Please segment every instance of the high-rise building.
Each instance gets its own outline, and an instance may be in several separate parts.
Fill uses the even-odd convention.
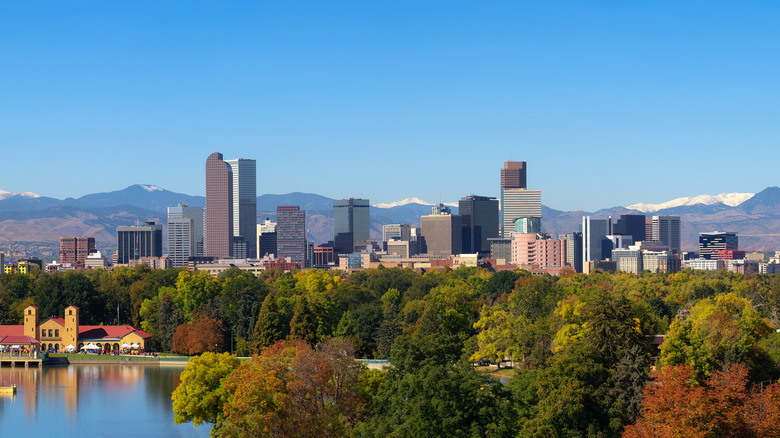
[[[365,242],[370,240],[369,215],[370,208],[368,199],[363,199],[347,198],[349,199],[333,200],[334,228],[334,240],[335,250],[337,254],[345,254],[353,252],[355,243],[360,242]]]
[[[394,240],[405,241],[411,241],[411,225],[407,224],[387,224],[383,226],[383,242],[386,242]]]
[[[611,255],[609,254],[602,254],[603,243],[602,242],[603,237],[612,234],[612,226],[611,219],[599,220],[593,219],[589,216],[584,216],[582,222],[580,231],[582,234],[583,266],[586,262],[603,260]]]
[[[564,240],[566,244],[566,265],[574,268],[576,272],[583,272],[583,264],[582,260],[583,254],[582,246],[583,238],[582,233],[578,232],[573,232],[571,233],[558,235],[559,239]]]
[[[520,217],[541,217],[541,194],[538,190],[533,193],[523,193],[527,191],[527,169],[526,162],[510,161],[506,161],[500,172],[500,208],[499,217],[500,233],[502,237],[508,237],[510,233],[514,230],[514,220]],[[535,202],[537,196],[539,201],[539,206],[538,211],[535,207]]]
[[[234,249],[240,246],[244,251],[247,258],[253,258],[257,256],[256,241],[256,202],[257,198],[256,189],[256,160],[239,158],[224,161],[230,166],[232,173],[232,231],[234,239]]]
[[[192,239],[190,252],[192,257],[202,257],[205,255],[204,248],[204,207],[190,207],[185,203],[181,203],[177,206],[167,208],[167,216],[169,224],[172,220],[179,219],[190,219],[192,222]],[[170,231],[169,233],[169,254],[170,252]],[[178,245],[182,245],[180,242]]]
[[[493,197],[477,196],[473,194],[459,199],[459,214],[462,218],[463,234],[462,239],[463,253],[478,253],[482,258],[490,254],[490,243],[487,239],[498,237],[499,231],[499,204],[497,199]]]
[[[277,223],[276,227],[277,239],[277,258],[282,259],[290,257],[292,262],[301,264],[301,266],[305,266],[307,249],[306,242],[305,211],[300,210],[299,206],[277,206]]]
[[[615,235],[628,235],[632,236],[632,240],[635,242],[646,240],[646,215],[637,215],[625,214],[620,216],[620,217],[614,225],[614,229],[613,231]]]
[[[653,241],[659,241],[668,246],[673,253],[679,253],[681,249],[680,238],[680,216],[652,216],[653,226]]]
[[[171,261],[172,267],[178,267],[187,266],[190,258],[195,256],[194,233],[194,221],[190,218],[179,218],[171,219],[169,218],[167,226],[168,244],[168,255]]]
[[[117,234],[117,245],[116,262],[119,264],[129,264],[131,260],[137,260],[144,257],[163,257],[162,242],[162,225],[154,222],[146,222],[145,224],[132,226],[119,226],[116,228]]]
[[[431,255],[444,257],[452,255],[456,255],[462,253],[462,220],[460,215],[439,214],[437,215],[425,215],[421,217],[421,223],[424,252]]]
[[[95,241],[94,237],[60,237],[60,264],[70,263],[74,267],[84,267],[86,258],[92,253],[96,252]]]
[[[208,157],[205,168],[206,194],[205,225],[205,256],[219,258],[228,258],[232,256],[233,242],[233,176],[231,166],[224,161],[221,153],[215,152]]]
[[[643,258],[642,251],[633,246],[629,248],[616,248],[611,251],[611,260],[616,262],[616,270],[637,275],[643,270]]]
[[[537,218],[541,221],[542,212],[541,205],[541,190],[530,190],[519,188],[502,188],[501,217],[502,215],[502,236],[507,237],[512,233],[515,227],[515,220],[522,218]]]
[[[264,222],[257,224],[257,257],[261,258],[268,255],[277,253],[277,243],[276,222],[272,222],[268,217]]]
[[[515,219],[514,232],[517,233],[542,233],[541,217],[522,217]]]
[[[541,268],[552,267],[561,267],[565,266],[566,260],[566,248],[564,240],[554,239],[550,239],[536,233],[514,233],[511,245],[511,263],[517,265],[536,265]]]
[[[718,260],[718,251],[727,250],[738,250],[738,236],[733,232],[727,232],[713,231],[715,232],[700,233],[699,238],[699,258],[707,260]]]

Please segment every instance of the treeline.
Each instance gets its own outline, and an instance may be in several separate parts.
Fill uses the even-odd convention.
[[[780,335],[776,331],[780,301],[780,276],[743,275],[721,272],[631,275],[601,273],[535,277],[524,271],[489,272],[474,268],[435,270],[421,274],[409,269],[369,269],[343,277],[339,273],[313,270],[293,272],[267,271],[258,276],[231,269],[217,278],[179,270],[157,271],[141,268],[0,277],[0,323],[21,323],[21,308],[34,301],[43,316],[59,315],[67,304],[80,306],[83,323],[115,323],[118,303],[121,322],[137,325],[152,335],[156,350],[191,353],[232,351],[253,358],[240,364],[229,355],[203,354],[189,371],[202,388],[192,394],[216,394],[202,411],[178,409],[177,420],[200,419],[218,424],[213,434],[227,436],[504,436],[618,436],[626,432],[632,436],[676,436],[671,431],[687,426],[684,436],[780,436],[780,393],[775,382],[780,374]],[[503,384],[471,365],[480,361],[501,364],[515,366],[508,383]],[[350,359],[354,357],[391,359],[392,367],[386,372],[367,372]],[[660,374],[650,374],[653,335],[666,334],[656,362]],[[246,394],[241,385],[256,385],[270,389]],[[284,429],[291,420],[299,429]]]

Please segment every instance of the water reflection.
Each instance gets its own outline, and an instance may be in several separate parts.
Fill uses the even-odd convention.
[[[195,428],[190,424],[174,425],[171,407],[171,394],[178,384],[182,367],[130,365],[70,365],[42,368],[0,368],[0,386],[18,385],[16,397],[0,396],[0,429],[2,436],[50,436],[54,433],[66,436],[78,436],[133,437],[137,436],[196,437],[207,437],[210,429],[204,426]]]

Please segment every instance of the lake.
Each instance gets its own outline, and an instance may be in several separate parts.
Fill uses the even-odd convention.
[[[212,425],[204,424],[196,428],[190,423],[178,425],[174,424],[172,408],[171,394],[178,384],[183,366],[107,365],[71,365],[65,366],[49,366],[42,369],[32,368],[0,368],[0,386],[17,385],[17,397],[0,396],[0,437],[123,437],[208,437]]]

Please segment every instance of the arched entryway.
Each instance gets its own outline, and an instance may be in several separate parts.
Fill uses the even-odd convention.
[[[54,352],[57,353],[59,352],[59,344],[54,344]]]
[[[120,348],[118,343],[114,343],[112,347],[112,351],[119,351],[119,347]]]

